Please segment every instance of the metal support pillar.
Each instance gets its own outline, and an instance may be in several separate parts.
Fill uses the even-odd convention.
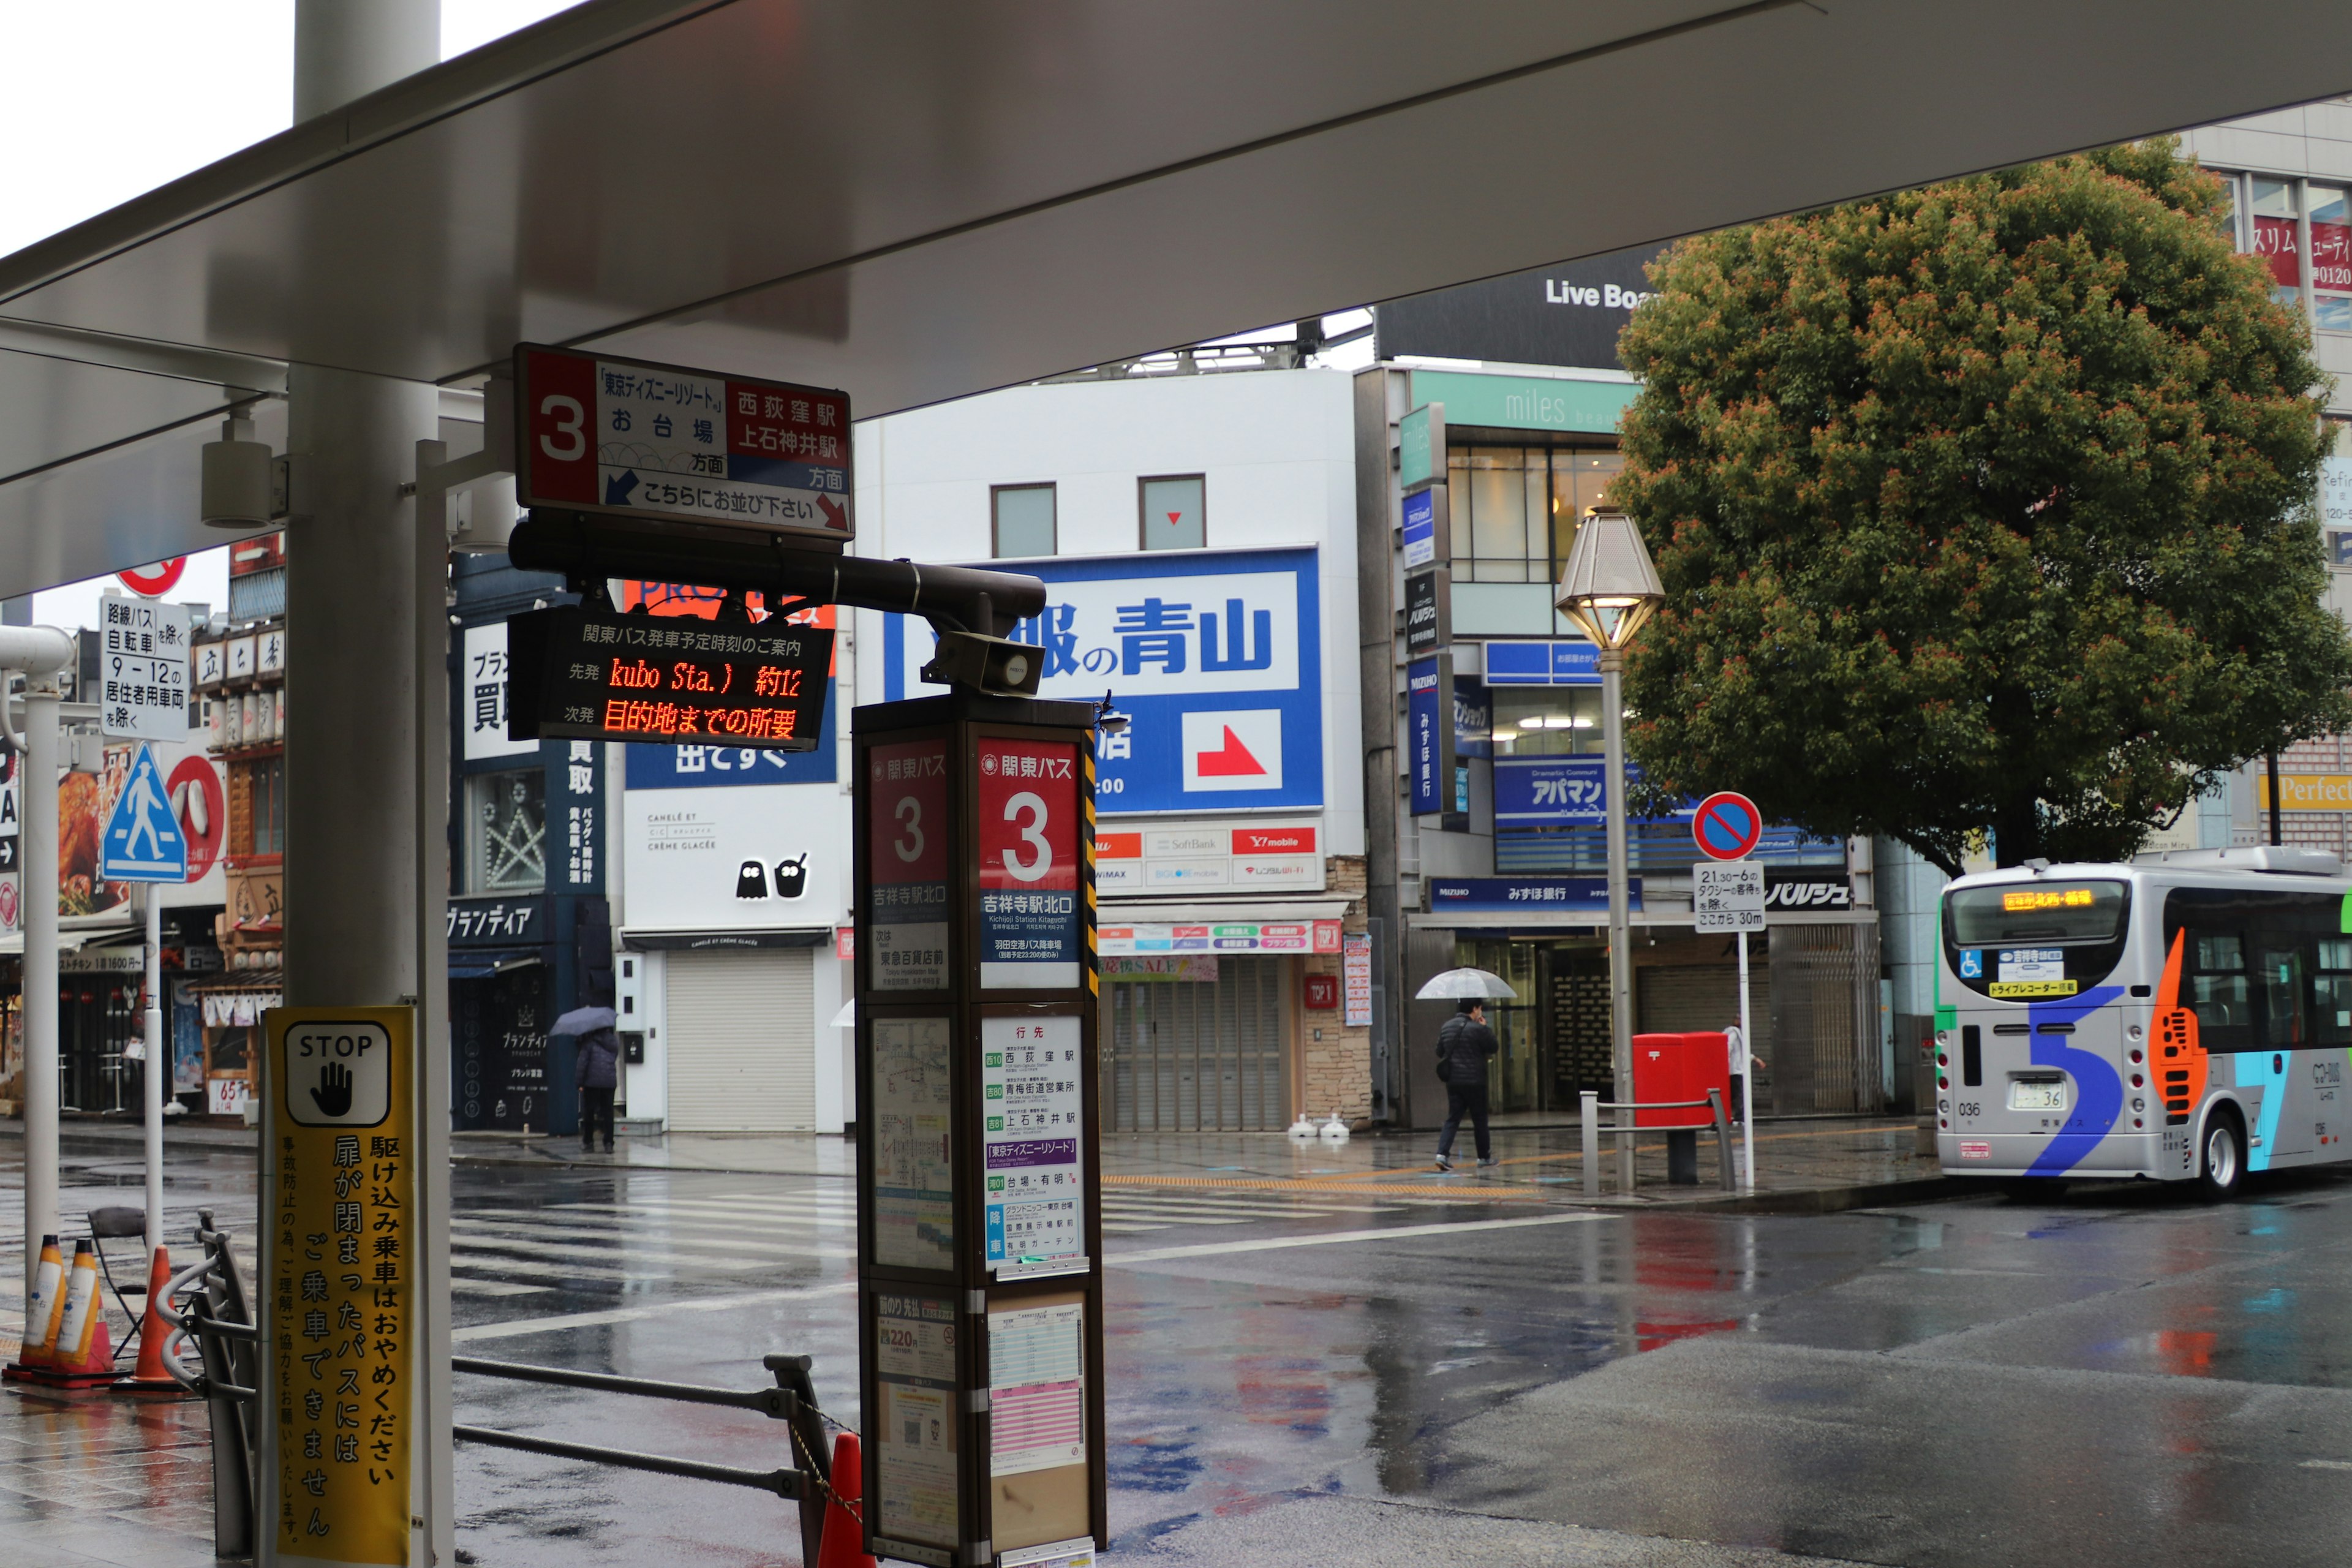
[[[58,1233],[58,845],[60,689],[54,670],[27,674],[25,696],[24,751],[19,760],[20,903],[24,940],[21,970],[22,1051],[25,1105],[25,1217],[27,1289],[37,1278],[43,1236]]]
[[[171,1065],[164,1048],[161,989],[161,888],[149,883],[141,889],[145,909],[144,964],[146,1005],[143,1013],[142,1110],[144,1136],[145,1239],[151,1272],[156,1249],[165,1245],[163,1222],[163,1139],[164,1085],[171,1075]]]
[[[440,941],[446,885],[446,535],[439,520],[420,530],[403,488],[413,479],[416,442],[439,437],[436,387],[323,368],[297,343],[289,381],[289,452],[294,469],[293,517],[288,530],[288,675],[285,1000],[289,1006],[414,1004],[417,1009],[415,1094],[424,1137],[415,1152],[415,1363],[425,1379],[409,1442],[413,1563],[455,1562],[449,1427],[446,957]],[[305,121],[439,62],[438,0],[297,0],[295,119]],[[259,1420],[259,1563],[276,1563],[278,1464],[274,1420]],[[273,1358],[263,1357],[260,1410],[275,1409]],[[275,1182],[274,1151],[264,1150],[264,1194]]]
[[[1622,653],[1603,649],[1598,659],[1602,682],[1611,1012],[1613,1100],[1622,1106],[1635,1100],[1632,1071],[1632,963],[1628,907],[1628,854],[1622,689]],[[1617,1151],[1620,1191],[1631,1194],[1634,1185],[1634,1140],[1621,1135]],[[1620,1125],[1632,1126],[1631,1112],[1619,1111]]]

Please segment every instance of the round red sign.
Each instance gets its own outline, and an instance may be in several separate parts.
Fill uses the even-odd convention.
[[[1694,838],[1701,852],[1717,860],[1740,860],[1755,848],[1762,835],[1763,826],[1760,812],[1754,803],[1743,795],[1726,791],[1711,795],[1699,803],[1693,818]]]
[[[133,592],[144,597],[157,597],[170,591],[180,580],[185,570],[187,558],[181,555],[145,567],[116,573],[119,580]]]

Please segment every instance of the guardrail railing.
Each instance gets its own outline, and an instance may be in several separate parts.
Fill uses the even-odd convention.
[[[1721,1191],[1737,1192],[1729,1127],[1720,1090],[1710,1089],[1704,1100],[1664,1102],[1599,1102],[1596,1090],[1581,1090],[1580,1108],[1583,1194],[1597,1198],[1601,1193],[1599,1151],[1601,1138],[1613,1136],[1624,1140],[1617,1147],[1620,1191],[1629,1194],[1635,1189],[1634,1139],[1642,1134],[1700,1131],[1712,1126],[1717,1151]],[[1711,1120],[1681,1126],[1634,1126],[1634,1112],[1706,1109]],[[1599,1116],[1603,1110],[1615,1112],[1615,1124],[1603,1126]]]

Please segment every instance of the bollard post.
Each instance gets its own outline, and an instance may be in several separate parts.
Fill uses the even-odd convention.
[[[1588,1198],[1597,1198],[1601,1192],[1601,1176],[1597,1145],[1599,1142],[1597,1092],[1587,1089],[1580,1093],[1582,1179],[1584,1194]]]
[[[1722,1191],[1732,1192],[1737,1190],[1727,1118],[1721,1090],[1710,1087],[1707,1092],[1718,1154],[1719,1185]]]

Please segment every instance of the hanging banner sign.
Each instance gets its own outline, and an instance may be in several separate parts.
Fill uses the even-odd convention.
[[[528,612],[507,622],[509,673],[508,738],[517,741],[565,738],[809,751],[819,745],[832,657],[833,631],[782,621],[724,623],[622,614],[571,605]]]
[[[728,523],[845,542],[853,537],[850,405],[845,392],[735,377],[532,345],[519,345],[515,354],[518,500],[522,506]]]
[[[1086,1254],[1085,1195],[1080,1160],[1082,1096],[1078,1018],[1015,1019],[982,1019],[982,1099],[986,1258],[992,1272],[1001,1277]]]
[[[414,1009],[402,1007],[274,1008],[265,1014],[270,1089],[265,1163],[262,1343],[268,1362],[261,1418],[275,1422],[276,1468],[263,1478],[264,1523],[282,1561],[406,1565],[411,1560],[411,1461],[417,1387],[414,1302],[423,1261],[414,1173],[418,1143],[413,1096]]]
[[[1076,987],[1082,983],[1078,898],[1079,783],[1076,747],[1067,742],[984,737],[977,742],[980,916],[978,926],[981,984],[983,989],[1052,989]]]
[[[943,991],[949,989],[949,856],[950,823],[948,809],[947,742],[941,739],[874,747],[867,755],[875,806],[870,814],[868,855],[872,869],[871,908],[856,911],[871,930],[873,984],[877,991]]]

